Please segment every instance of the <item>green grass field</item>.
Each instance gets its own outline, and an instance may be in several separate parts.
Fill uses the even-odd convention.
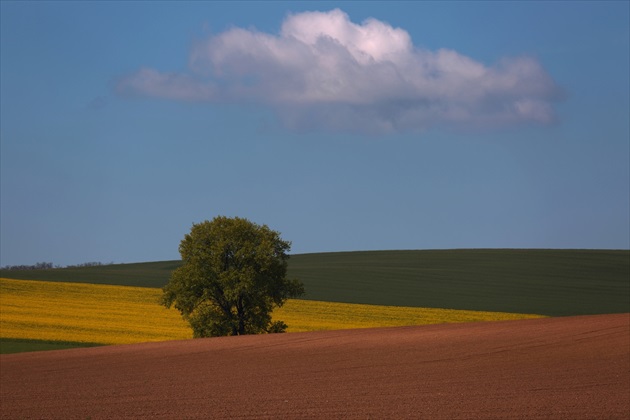
[[[588,250],[479,250],[391,251],[316,254],[298,255],[292,261],[289,273],[305,282],[308,299],[375,304],[543,314],[550,316],[630,312],[630,251]]]
[[[28,339],[9,339],[0,337],[0,354],[8,354],[34,351],[57,350],[62,350],[74,348],[89,347],[99,346],[103,344],[76,342],[51,341]]]
[[[289,263],[289,276],[299,278],[306,286],[305,299],[322,301],[384,305],[540,314],[552,316],[630,312],[630,250],[530,250],[508,249],[464,249],[460,250],[384,251],[303,254],[292,256]],[[154,287],[161,287],[167,282],[171,271],[179,265],[179,261],[160,262],[37,271],[0,271],[0,276],[8,278]]]
[[[0,277],[6,278],[51,281],[73,282],[143,287],[162,287],[168,280],[171,272],[180,265],[180,261],[165,261],[157,262],[106,265],[91,267],[67,268],[43,270],[0,270]]]

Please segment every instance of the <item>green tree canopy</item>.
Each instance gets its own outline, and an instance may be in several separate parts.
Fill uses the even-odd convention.
[[[230,218],[221,216],[192,226],[190,233],[186,234],[179,247],[183,265],[173,272],[168,283],[164,288],[161,303],[167,307],[174,306],[190,324],[196,337],[202,337],[283,332],[287,326],[283,321],[272,321],[271,315],[274,308],[282,306],[287,299],[301,296],[305,292],[301,282],[286,278],[288,254],[290,242],[282,240],[279,233],[270,229],[265,225],[261,226],[242,218]]]

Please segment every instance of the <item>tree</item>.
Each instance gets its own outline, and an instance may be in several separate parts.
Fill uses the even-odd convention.
[[[196,337],[203,337],[284,332],[288,325],[281,321],[272,321],[271,314],[274,308],[282,306],[287,299],[301,296],[305,292],[301,281],[286,279],[288,253],[291,243],[281,239],[279,233],[270,229],[265,225],[261,226],[242,218],[230,218],[221,216],[192,226],[190,233],[186,234],[179,247],[183,264],[173,272],[168,283],[163,289],[161,303],[168,308],[174,306],[190,324]]]

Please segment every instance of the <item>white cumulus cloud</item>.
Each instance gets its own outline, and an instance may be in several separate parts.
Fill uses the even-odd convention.
[[[249,29],[233,28],[195,43],[189,56],[189,71],[165,73],[147,67],[120,79],[116,87],[118,93],[187,101],[256,103],[271,106],[285,125],[298,130],[333,130],[368,132],[415,131],[437,126],[474,127],[491,127],[530,122],[546,124],[556,120],[552,104],[561,98],[561,90],[536,59],[529,57],[505,58],[493,65],[489,66],[449,49],[431,51],[414,46],[410,35],[404,30],[375,19],[369,19],[360,24],[353,23],[343,11],[337,9],[327,12],[307,12],[286,16],[279,34],[271,34]]]

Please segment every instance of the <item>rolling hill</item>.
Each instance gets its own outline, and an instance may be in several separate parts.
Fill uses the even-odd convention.
[[[462,249],[458,250],[376,251],[300,254],[292,256],[289,263],[289,276],[300,279],[306,286],[305,299],[324,301],[399,306],[426,307],[539,314],[553,316],[560,316],[630,312],[630,250],[550,250],[528,249]],[[122,285],[146,287],[161,287],[167,282],[171,271],[179,266],[179,261],[156,262],[31,271],[0,271],[0,276],[6,278]]]

